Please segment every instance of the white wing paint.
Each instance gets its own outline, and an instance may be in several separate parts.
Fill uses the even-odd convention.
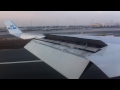
[[[96,36],[87,36],[81,35],[83,36],[73,35],[56,35],[61,37],[63,37],[62,36],[74,38],[83,39],[89,41],[89,40],[93,40],[93,42],[89,42],[95,44],[96,40],[100,42],[102,42],[106,44],[107,45],[101,48],[95,48],[89,47],[86,45],[85,47],[83,46],[73,44],[72,43],[70,48],[70,44],[67,45],[65,42],[60,42],[58,46],[58,44],[55,44],[59,42],[60,41],[48,40],[47,40],[42,37],[46,37],[44,35],[32,34],[28,33],[28,34],[23,33],[17,26],[10,21],[9,20],[4,22],[10,34],[23,39],[42,38],[44,39],[34,40],[36,39],[34,39],[24,47],[26,49],[49,65],[64,76],[69,79],[78,79],[81,75],[87,66],[90,61],[96,65],[98,67],[109,77],[113,77],[120,76],[120,37],[114,37]],[[82,47],[83,50],[77,50],[73,47]],[[93,51],[99,49],[100,49],[99,51],[92,53],[88,51],[92,50]],[[84,50],[89,50],[85,52]],[[54,42],[56,43],[53,43]]]
[[[5,22],[4,20],[5,26],[6,24],[7,30],[8,30],[10,34],[23,39],[28,39],[39,38],[43,38],[45,36],[43,34],[39,34],[27,33],[23,33],[12,21],[8,20],[6,20]]]

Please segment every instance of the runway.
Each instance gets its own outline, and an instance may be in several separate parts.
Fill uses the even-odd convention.
[[[17,38],[11,35],[0,35],[0,40],[4,41],[4,43],[2,43],[0,42],[1,43],[0,46],[0,79],[66,79],[65,77],[56,71],[45,63],[35,56],[28,51],[23,48],[19,47],[19,50],[18,48],[19,44],[26,44],[22,42],[24,41],[21,41],[12,43],[14,42],[11,39],[15,40],[13,39]],[[17,49],[10,49],[9,45],[15,45],[10,47],[13,48],[17,47]],[[7,39],[9,40],[10,39],[9,43],[8,41],[7,43]],[[5,44],[6,43],[8,44]]]
[[[33,55],[26,50],[24,49],[19,49],[17,50],[1,50],[0,53],[0,79],[66,79],[66,78],[53,69],[38,58]]]
[[[96,29],[88,30],[84,29],[83,31],[83,29],[79,29],[67,30],[58,30],[44,31],[24,31],[26,34],[28,32],[42,34],[81,34],[94,35],[105,35],[114,34],[116,36],[120,36],[120,28],[99,28],[101,29]]]
[[[47,31],[39,30],[33,30],[32,31],[30,30],[25,31],[27,30],[23,30],[24,33],[30,33],[45,34],[82,34],[80,33],[91,35],[99,35],[110,34],[114,34],[115,36],[119,36],[120,34],[120,28],[99,28],[97,29],[90,29],[92,30],[86,29],[79,29],[65,30],[67,29],[63,30],[45,30]],[[11,38],[11,34],[10,36],[6,29],[5,30],[1,32],[0,30],[0,39],[4,34],[4,37],[8,37]],[[33,29],[35,29],[34,27]]]

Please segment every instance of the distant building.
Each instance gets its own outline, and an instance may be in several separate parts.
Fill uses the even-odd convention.
[[[94,27],[102,27],[103,25],[99,23],[95,23],[90,26]]]
[[[120,26],[120,23],[118,22],[117,21],[116,26]]]

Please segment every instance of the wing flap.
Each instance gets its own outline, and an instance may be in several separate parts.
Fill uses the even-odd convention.
[[[46,45],[50,44],[52,43],[46,43],[46,44],[45,46],[45,42],[37,40],[32,40],[31,42],[27,44],[24,48],[39,58],[54,69],[58,72],[64,76],[69,79],[79,79],[79,77],[80,77],[87,66],[89,62],[90,61],[86,59],[72,54],[64,52],[65,49],[64,46],[62,51],[60,50],[54,49],[56,48],[52,48]]]

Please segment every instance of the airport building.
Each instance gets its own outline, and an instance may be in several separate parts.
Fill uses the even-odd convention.
[[[99,23],[95,23],[90,26],[94,27],[102,27],[103,25]]]

